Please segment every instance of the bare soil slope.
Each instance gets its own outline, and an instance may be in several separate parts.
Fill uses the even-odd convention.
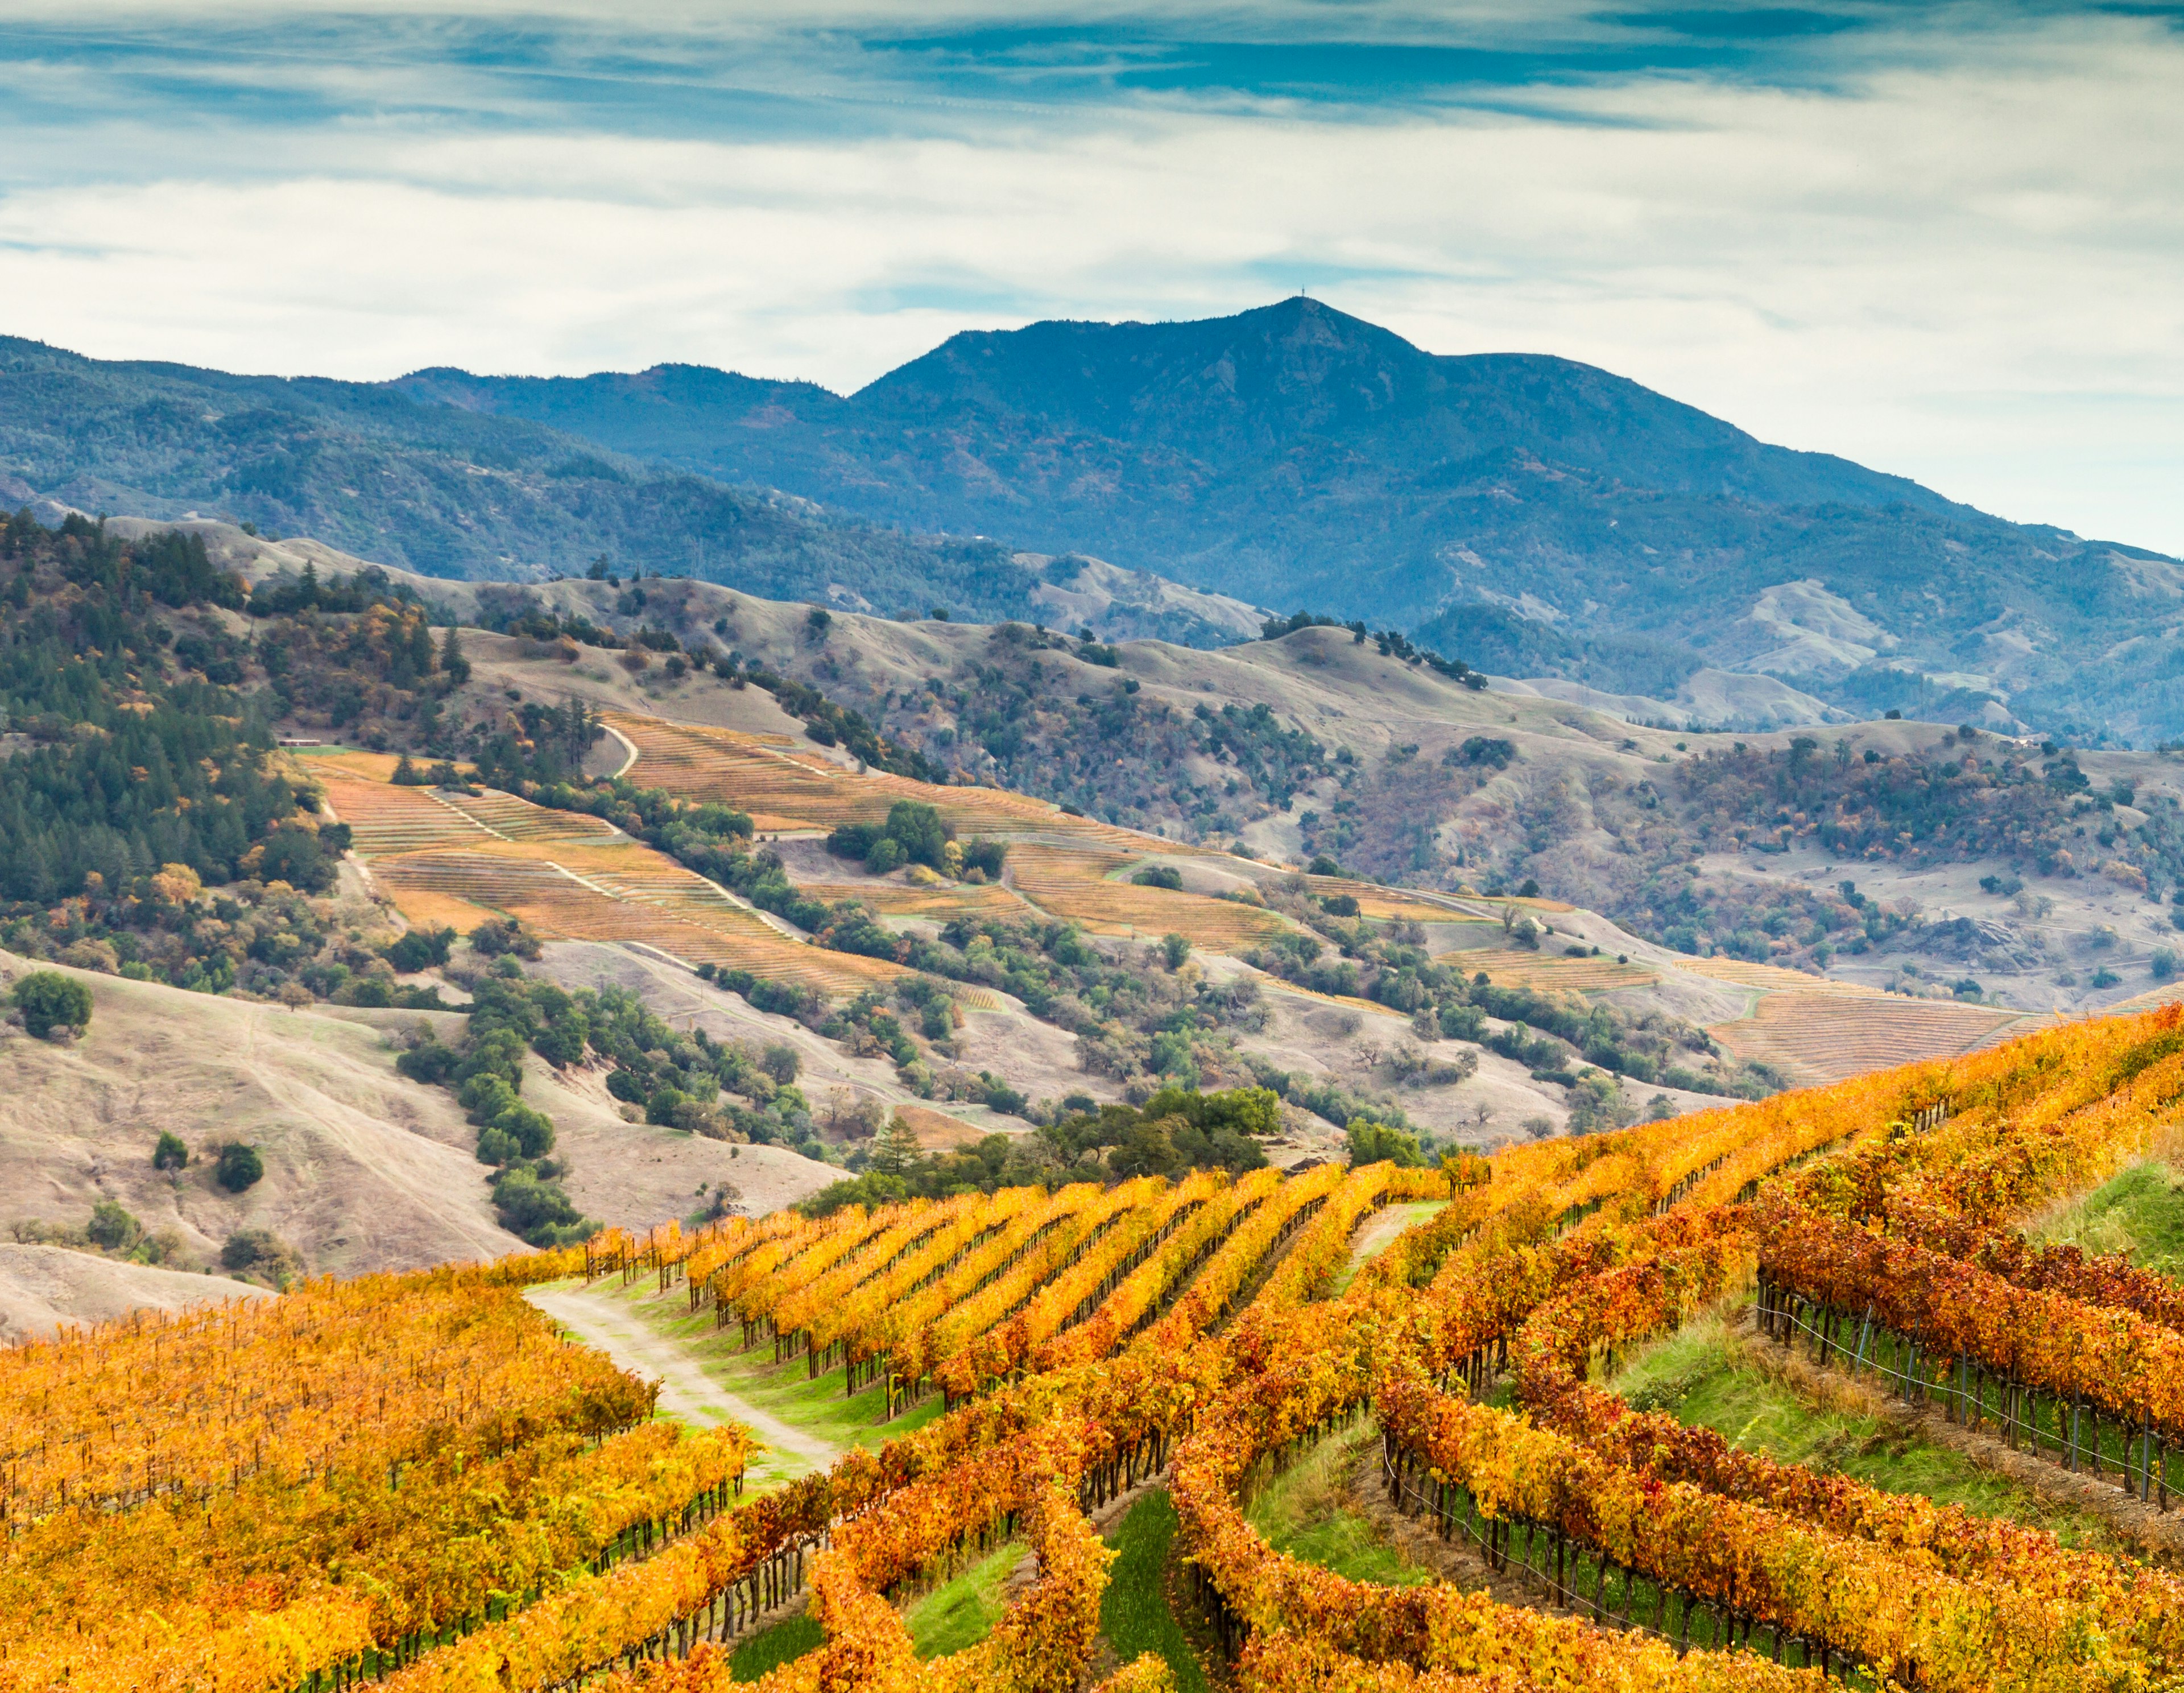
[[[499,1255],[521,1244],[495,1221],[471,1145],[475,1137],[451,1095],[400,1077],[382,1027],[414,1020],[419,1014],[304,1012],[73,970],[92,990],[95,1011],[86,1037],[63,1046],[12,1031],[0,1043],[0,1225],[33,1219],[80,1227],[98,1199],[117,1199],[152,1233],[176,1230],[187,1254],[209,1264],[232,1232],[265,1228],[298,1248],[311,1269],[348,1272]],[[216,1146],[232,1140],[258,1147],[265,1176],[241,1195],[226,1193],[210,1176]],[[176,1176],[153,1170],[151,1154],[161,1130],[177,1133],[192,1148],[192,1166]],[[0,955],[0,981],[11,983],[32,966],[13,955]]]

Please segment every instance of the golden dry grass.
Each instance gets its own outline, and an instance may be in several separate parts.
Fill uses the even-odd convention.
[[[911,1131],[919,1147],[926,1150],[944,1150],[972,1145],[983,1137],[985,1132],[979,1126],[929,1107],[904,1103],[894,1107],[894,1113]]]
[[[464,935],[500,914],[460,897],[418,886],[397,886],[382,882],[382,888],[408,923],[420,928],[448,927]]]
[[[339,774],[380,783],[387,783],[398,763],[398,756],[353,749],[334,748],[291,749],[287,755],[311,774]]]

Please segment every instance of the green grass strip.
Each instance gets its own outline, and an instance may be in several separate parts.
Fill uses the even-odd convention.
[[[1149,1651],[1168,1664],[1180,1693],[1209,1693],[1204,1673],[1170,1606],[1164,1575],[1180,1518],[1167,1490],[1153,1490],[1137,1500],[1108,1532],[1106,1540],[1117,1553],[1101,1603],[1100,1629],[1119,1663],[1127,1664]]]

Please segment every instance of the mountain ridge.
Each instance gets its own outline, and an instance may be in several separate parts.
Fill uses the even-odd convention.
[[[413,373],[393,385],[415,399],[526,416],[658,461],[793,490],[873,520],[962,534],[994,534],[1052,555],[1088,554],[1261,603],[1323,610],[1396,626],[1485,668],[1664,698],[1704,668],[1762,673],[1859,715],[1892,707],[2098,739],[2160,736],[2184,730],[2184,702],[2159,659],[2129,639],[2184,615],[2184,596],[2154,552],[1999,519],[1912,482],[1831,455],[1778,447],[1624,377],[1549,354],[1436,355],[1314,300],[1294,299],[1228,317],[1172,325],[1045,321],[1013,331],[966,331],[848,395],[684,366],[565,378],[482,378],[443,369]],[[1778,602],[1791,589],[1825,628],[1783,622]],[[1827,632],[1847,626],[1872,637],[1847,643]]]
[[[1606,372],[1547,355],[1438,355],[1316,301],[1297,299],[1227,318],[1167,325],[1053,323],[963,333],[850,394],[684,365],[576,378],[480,378],[443,367],[379,384],[242,377],[153,362],[103,364],[23,341],[0,341],[0,490],[172,519],[206,511],[443,576],[532,579],[589,567],[711,578],[761,595],[916,616],[937,606],[982,619],[1056,617],[1041,597],[1089,558],[1239,602],[1359,617],[1496,673],[1668,701],[1708,670],[1761,675],[1855,717],[1894,710],[2102,744],[2184,735],[2184,567],[2159,554],[1988,516],[1908,481],[1830,456],[1769,446],[1722,420]],[[1221,620],[1162,612],[1150,588],[1117,632],[1217,642]]]

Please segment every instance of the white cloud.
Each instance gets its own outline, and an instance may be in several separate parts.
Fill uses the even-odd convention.
[[[1034,114],[951,111],[946,132],[736,142],[358,119],[297,127],[277,148],[218,126],[186,144],[173,169],[21,185],[0,196],[0,288],[8,328],[99,355],[176,358],[231,368],[379,377],[432,362],[487,370],[574,372],[677,359],[853,387],[959,328],[1004,327],[1039,316],[1199,316],[1259,303],[1296,281],[1438,351],[1552,350],[1618,371],[1778,441],[1853,456],[2007,514],[2184,551],[2184,484],[2165,470],[2184,450],[2184,309],[2174,281],[2184,244],[2184,53],[2154,25],[2110,19],[1974,41],[1930,64],[1882,65],[1825,92],[1658,77],[1527,95],[1557,111],[1334,115],[1303,108],[1208,111],[1180,97]]]

